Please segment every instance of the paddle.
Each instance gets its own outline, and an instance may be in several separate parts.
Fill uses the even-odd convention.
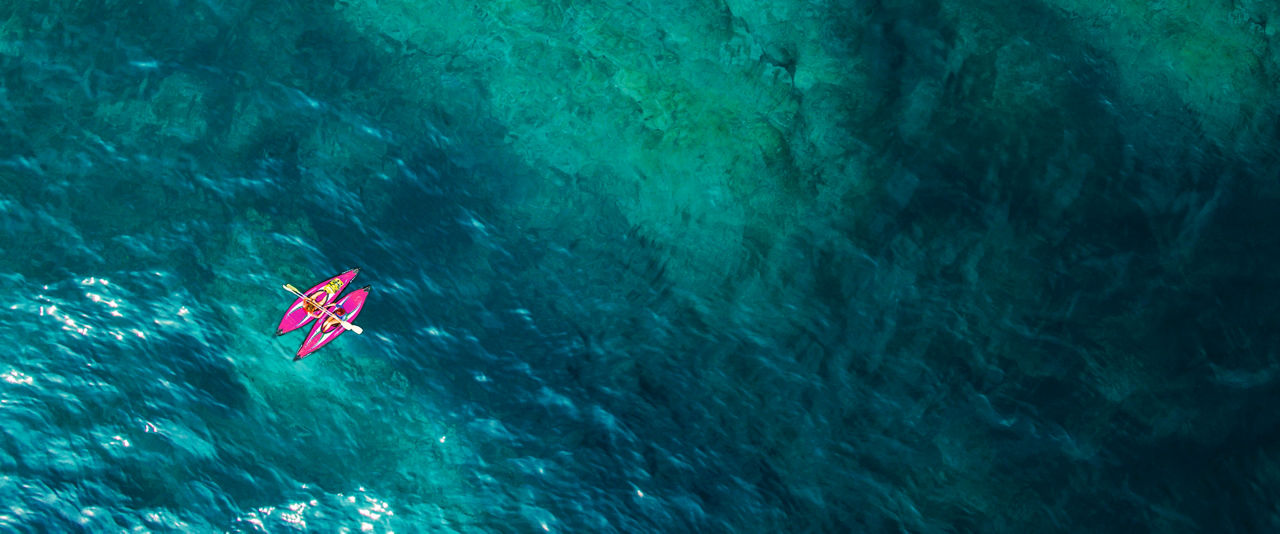
[[[303,299],[309,304],[315,307],[331,318],[337,320],[344,329],[355,332],[357,334],[362,334],[363,330],[361,327],[350,323],[344,320],[320,305],[312,298],[302,293],[290,284],[286,284],[282,287],[290,292]]]

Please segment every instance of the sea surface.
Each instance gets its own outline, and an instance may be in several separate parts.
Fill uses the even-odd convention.
[[[1274,2],[1028,0],[695,2],[598,1],[266,0],[5,0],[0,5],[0,532],[768,533],[1280,532],[1280,22]],[[291,284],[304,288],[352,267],[373,290],[353,332],[293,363],[303,332],[274,336]]]

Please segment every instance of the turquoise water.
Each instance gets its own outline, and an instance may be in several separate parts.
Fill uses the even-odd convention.
[[[641,3],[344,1],[335,3],[40,0],[0,5],[0,286],[7,296],[0,363],[0,530],[20,532],[1268,532],[1280,529],[1280,375],[1275,232],[1280,186],[1275,7],[1255,2],[916,2]],[[271,335],[292,298],[280,284],[306,286],[353,266],[374,290],[358,321],[366,333],[345,335],[302,362],[290,362],[304,334]]]

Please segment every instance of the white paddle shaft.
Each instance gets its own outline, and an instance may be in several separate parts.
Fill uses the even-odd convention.
[[[299,297],[303,298],[306,302],[315,307],[331,318],[337,320],[344,329],[355,332],[357,334],[363,334],[363,329],[359,326],[355,325],[348,322],[339,317],[324,307],[319,305],[316,301],[309,296],[302,293],[290,284],[283,284],[285,289]]]

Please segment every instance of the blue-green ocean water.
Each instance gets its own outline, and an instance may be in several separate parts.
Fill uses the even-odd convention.
[[[0,365],[0,530],[16,532],[1273,532],[1280,529],[1280,309],[1275,261],[1280,255],[1277,7],[1261,2],[924,1],[700,2],[583,2],[37,0],[0,3],[0,289],[4,291]],[[355,266],[374,291],[353,333],[299,363],[290,362],[303,334],[271,335],[291,296],[283,292]]]

